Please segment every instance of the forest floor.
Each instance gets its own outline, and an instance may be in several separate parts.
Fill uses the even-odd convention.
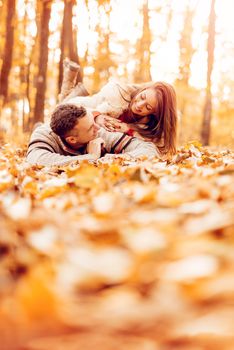
[[[143,159],[134,161],[125,159],[98,161],[96,165],[85,162],[79,166],[75,164],[65,167],[51,169],[28,165],[25,161],[25,150],[4,146],[0,154],[0,344],[1,350],[61,350],[94,350],[234,350],[234,336],[234,152],[227,150],[213,150],[201,147],[196,141],[181,147],[171,162]]]

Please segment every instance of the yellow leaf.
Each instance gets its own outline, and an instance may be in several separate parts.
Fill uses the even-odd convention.
[[[66,186],[62,187],[62,186],[60,187],[50,187],[43,189],[40,193],[38,197],[38,199],[42,200],[46,198],[54,196],[62,192],[66,189]]]
[[[96,186],[102,182],[103,182],[102,174],[100,170],[92,165],[85,165],[77,169],[77,170],[74,177],[74,182],[76,186],[81,188],[90,189],[94,186]]]

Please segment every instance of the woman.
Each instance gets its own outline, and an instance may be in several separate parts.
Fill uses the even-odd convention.
[[[93,108],[95,112],[96,122],[110,131],[118,131],[153,142],[156,144],[162,155],[173,155],[176,151],[176,133],[177,123],[176,96],[174,88],[170,84],[163,82],[150,83],[135,85],[118,83],[110,80],[98,93],[91,96],[81,96],[71,97],[71,94],[62,102],[82,105],[85,107]]]

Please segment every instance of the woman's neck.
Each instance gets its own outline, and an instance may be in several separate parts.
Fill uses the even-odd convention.
[[[126,110],[125,110],[119,118],[122,121],[126,123],[131,124],[137,123],[146,124],[149,120],[150,117],[148,116],[142,116],[135,114],[132,113],[130,109]]]
[[[149,120],[149,116],[136,116],[140,118],[137,118],[138,122],[142,124],[146,124]]]

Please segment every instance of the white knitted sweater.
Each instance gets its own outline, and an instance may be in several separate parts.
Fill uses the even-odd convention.
[[[84,107],[93,109],[101,113],[109,115],[113,117],[118,118],[128,106],[131,99],[131,94],[137,89],[137,85],[124,84],[116,82],[111,80],[97,93],[93,95],[89,96],[78,96],[67,99],[67,98],[61,103],[66,103],[78,105],[82,105]]]

